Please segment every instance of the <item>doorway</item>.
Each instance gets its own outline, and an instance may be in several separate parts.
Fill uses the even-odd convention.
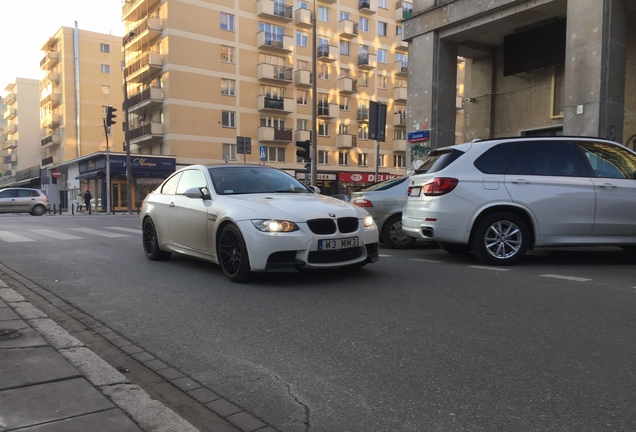
[[[126,180],[114,179],[111,181],[112,187],[111,191],[111,195],[113,206],[113,211],[123,211],[128,209],[127,203],[127,199]]]

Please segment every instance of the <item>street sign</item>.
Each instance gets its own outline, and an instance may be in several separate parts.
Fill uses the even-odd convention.
[[[429,130],[419,130],[421,131],[408,132],[408,142],[412,142],[427,141],[429,140]]]
[[[237,154],[251,154],[251,137],[246,137],[238,136],[237,139]]]
[[[265,161],[266,159],[266,147],[267,146],[264,145],[260,146],[260,159],[261,161]]]
[[[51,177],[55,178],[56,179],[61,177],[62,175],[62,174],[59,170],[55,169],[52,169],[51,172]]]

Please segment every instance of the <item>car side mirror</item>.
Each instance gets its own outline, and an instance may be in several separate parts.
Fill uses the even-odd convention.
[[[309,186],[309,189],[313,191],[314,193],[319,194],[320,194],[321,191],[319,187],[315,186]]]
[[[209,199],[211,198],[207,187],[194,187],[187,189],[184,193],[185,196],[189,198],[198,199]]]

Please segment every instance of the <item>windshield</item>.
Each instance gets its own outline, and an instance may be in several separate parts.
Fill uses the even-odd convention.
[[[362,191],[376,191],[385,190],[393,187],[405,181],[408,177],[401,177],[387,180],[376,183],[363,189]]]
[[[260,167],[238,167],[234,166],[225,168],[210,168],[209,170],[212,181],[217,194],[222,195],[265,193],[312,193],[312,191],[294,177],[284,172],[277,169]]]

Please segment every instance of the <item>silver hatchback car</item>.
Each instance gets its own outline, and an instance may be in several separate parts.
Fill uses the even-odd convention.
[[[11,187],[9,188],[0,189],[0,213],[28,213],[34,216],[40,216],[49,211],[49,200],[46,194],[41,189]]]
[[[487,140],[434,149],[409,181],[409,197],[402,216],[402,229],[410,236],[439,242],[442,248],[452,253],[472,253],[483,262],[494,265],[507,265],[518,261],[532,247],[561,246],[610,245],[636,251],[636,153],[617,143],[597,138],[561,137],[516,138]]]

